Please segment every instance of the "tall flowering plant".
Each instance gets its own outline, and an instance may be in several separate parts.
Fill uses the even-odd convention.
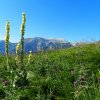
[[[10,28],[10,24],[8,20],[6,23],[6,31],[5,44],[5,51],[7,62],[7,70],[9,70],[9,39],[10,35],[9,37]]]
[[[25,29],[26,17],[25,13],[22,13],[22,21],[20,30],[21,36],[21,62],[23,65],[23,61],[24,51],[24,39]]]

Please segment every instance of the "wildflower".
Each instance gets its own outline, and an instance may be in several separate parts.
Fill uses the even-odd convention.
[[[24,33],[25,29],[24,31],[25,27],[26,17],[25,13],[22,13],[22,22],[20,31],[23,36],[24,34]]]
[[[8,56],[8,47],[9,41],[9,37],[10,25],[8,20],[6,23],[6,31],[5,44],[6,53]]]
[[[73,83],[75,87],[77,85],[78,81],[76,81],[78,80],[74,81],[74,83]]]
[[[21,35],[21,62],[23,65],[23,61],[24,49],[24,39],[25,29],[26,17],[25,13],[22,13],[22,22],[20,31]]]
[[[28,62],[29,63],[30,63],[32,56],[32,51],[29,51]]]
[[[98,81],[100,81],[100,78],[97,78]]]
[[[9,83],[8,80],[4,80],[3,83],[6,87]]]
[[[18,43],[16,47],[16,53],[17,55],[21,47],[20,43]]]
[[[19,42],[16,47],[16,58],[15,58],[17,65],[19,62],[19,54],[18,54],[21,47]]]
[[[6,55],[7,63],[7,69],[9,69],[9,64],[8,63],[9,63],[8,59],[9,61],[8,54],[9,48],[8,50],[9,46],[9,37],[10,25],[8,20],[6,23],[6,31],[5,44],[5,51]]]

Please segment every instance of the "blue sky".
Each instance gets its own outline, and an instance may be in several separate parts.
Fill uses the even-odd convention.
[[[68,41],[74,42],[79,41],[91,41],[100,40],[100,0],[0,0],[0,40],[4,39],[5,33],[5,25],[7,18],[10,22],[11,27],[10,34],[10,41],[15,42],[19,41],[20,37],[20,32],[21,16],[22,12],[25,12],[26,14],[27,20],[26,25],[25,38],[34,37],[54,38],[63,38]]]

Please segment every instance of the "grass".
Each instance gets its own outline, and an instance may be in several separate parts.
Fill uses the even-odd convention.
[[[67,49],[56,50],[44,52],[42,51],[34,54],[30,51],[29,55],[25,54],[24,53],[24,40],[25,28],[26,16],[23,12],[22,17],[22,22],[20,31],[21,35],[20,43],[17,45],[16,50],[16,55],[9,55],[9,38],[10,24],[7,20],[6,27],[6,31],[5,48],[5,52],[6,56],[1,55],[0,58],[0,100],[99,100],[100,96],[100,43],[82,44],[80,46],[74,47]]]
[[[0,58],[0,100],[49,100],[100,100],[100,43],[93,43],[91,44],[85,44],[67,49],[56,50],[54,51],[41,52],[33,54],[30,62],[31,63],[26,66],[27,58],[27,54],[25,55],[24,60],[24,64],[23,65],[27,73],[27,80],[24,80],[17,77],[15,73],[20,69],[20,65],[16,65],[15,57],[11,55],[10,54],[9,61],[9,66],[13,69],[11,74],[5,69],[7,68],[6,63],[6,59],[5,57],[1,55]],[[13,79],[13,75],[15,77],[17,81],[15,87],[12,87],[11,83]]]

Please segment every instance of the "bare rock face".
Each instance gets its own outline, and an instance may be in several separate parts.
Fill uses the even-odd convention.
[[[27,38],[24,40],[25,44],[24,43],[25,51],[26,53],[30,51],[31,50],[33,52],[37,52],[43,50],[53,50],[57,49],[66,48],[72,47],[72,44],[71,43],[61,39],[47,39],[39,37],[34,37],[36,38]],[[15,53],[15,50],[17,43],[11,43],[10,41],[9,46],[9,52],[11,53]],[[3,54],[5,53],[5,41],[1,40],[3,41],[0,41],[0,53]]]

